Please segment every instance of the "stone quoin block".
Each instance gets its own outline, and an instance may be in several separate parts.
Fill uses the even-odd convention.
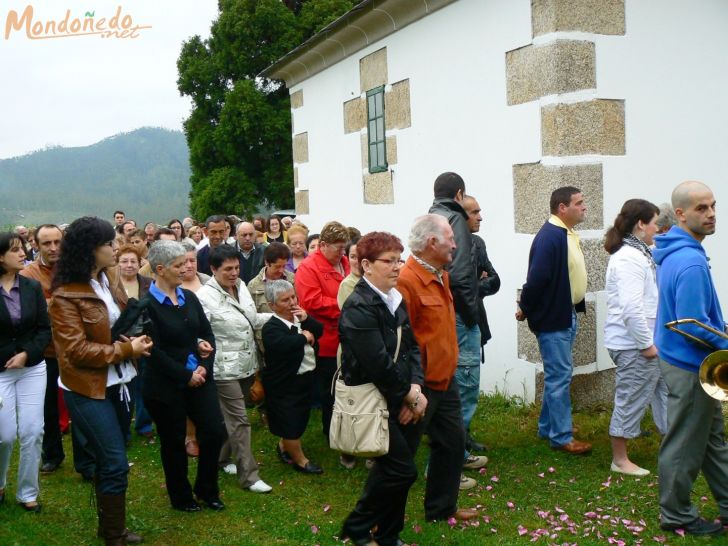
[[[572,403],[572,409],[576,411],[584,411],[608,408],[613,406],[615,378],[615,368],[611,368],[573,376],[570,392]],[[536,394],[536,402],[539,406],[543,400],[544,377],[543,372],[537,372],[535,388]]]
[[[597,34],[612,35],[625,35],[625,4],[624,0],[531,0],[532,24],[533,37],[554,32],[565,31],[578,31]]]
[[[366,127],[367,123],[367,119],[366,100],[363,98],[357,98],[343,103],[344,133],[347,134],[357,132]]]
[[[609,155],[625,155],[625,105],[623,100],[596,99],[572,104],[556,104],[543,106],[541,110],[541,122],[542,154],[548,156],[569,156],[590,154]]]
[[[303,90],[298,90],[290,95],[290,99],[291,109],[295,109],[303,107]]]
[[[396,136],[387,136],[386,139],[386,153],[387,161],[388,165],[393,165],[397,164],[397,143]]]
[[[596,362],[596,310],[594,302],[586,302],[586,314],[577,312],[577,334],[573,351],[574,368]],[[535,335],[529,329],[526,321],[518,322],[517,335],[518,356],[522,359],[534,363],[543,363]]]
[[[299,168],[295,167],[293,169],[293,175],[294,189],[297,189],[299,180],[298,177],[298,169]]]
[[[293,140],[293,159],[294,163],[304,163],[308,162],[309,158],[308,145],[308,136],[307,132],[294,135]]]
[[[605,279],[607,264],[609,259],[609,255],[604,248],[604,237],[586,239],[581,237],[581,245],[584,256],[587,269],[587,292],[593,292],[605,290]]]
[[[394,197],[392,176],[390,171],[386,171],[379,173],[366,173],[363,177],[363,182],[364,204],[394,204]]]
[[[514,219],[516,233],[536,233],[550,216],[549,203],[551,193],[556,189],[563,186],[573,186],[582,190],[588,211],[585,220],[577,229],[603,229],[603,172],[601,164],[592,164],[561,166],[544,165],[539,163],[518,164],[513,166],[514,208]]]
[[[385,47],[370,54],[360,59],[360,91],[363,93],[372,89],[386,84],[388,80],[387,59],[387,51]]]
[[[392,129],[401,129],[411,127],[410,90],[409,78],[398,82],[392,84],[391,90],[385,93],[385,126],[387,130]]]
[[[542,46],[529,45],[506,53],[506,68],[507,102],[511,105],[528,102],[543,96],[570,92],[579,90],[596,88],[596,69],[595,46],[593,42],[568,40],[559,40]]]
[[[297,215],[309,214],[309,190],[301,190],[296,192],[295,193],[295,210]]]

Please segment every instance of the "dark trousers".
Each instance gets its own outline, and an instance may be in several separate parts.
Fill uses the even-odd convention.
[[[319,387],[320,395],[322,418],[322,431],[325,436],[328,443],[330,425],[332,416],[334,398],[332,394],[332,383],[337,367],[337,362],[336,357],[317,357],[316,362],[316,367],[314,371],[314,378]]]
[[[175,392],[173,397],[164,401],[145,396],[145,405],[156,425],[161,447],[161,458],[165,476],[167,492],[173,506],[183,506],[193,500],[193,490],[187,477],[188,459],[185,448],[186,418],[189,417],[195,425],[200,450],[194,492],[200,499],[208,501],[217,499],[219,494],[217,479],[218,473],[218,456],[226,433],[219,406],[217,390],[214,381],[209,381],[200,387],[193,388],[189,387]]]
[[[352,539],[354,543],[368,539],[372,528],[378,526],[374,538],[380,546],[395,545],[404,526],[405,509],[409,490],[417,477],[417,471],[414,461],[414,453],[405,439],[404,430],[414,426],[402,427],[398,424],[396,416],[389,419],[390,444],[388,453],[378,458],[370,471],[363,493],[353,510],[345,520],[342,533]]]
[[[144,434],[153,432],[152,420],[148,412],[144,406],[142,394],[143,380],[143,373],[146,366],[146,358],[140,358],[137,360],[138,370],[138,375],[132,380],[130,388],[133,394],[134,403],[135,423],[134,427],[137,434]]]
[[[59,386],[58,388],[59,369],[57,359],[49,357],[45,359],[46,363],[47,380],[46,387],[44,405],[44,433],[42,445],[42,463],[60,464],[65,458],[62,441],[62,435],[59,422],[58,399]]]
[[[431,450],[424,504],[426,520],[446,519],[456,512],[463,458],[465,439],[465,434],[457,382],[453,377],[446,391],[435,391],[425,386],[422,391],[429,403],[424,417],[418,424],[405,428],[405,436],[413,454],[416,452],[423,434],[427,431]]]
[[[692,502],[691,495],[694,483],[701,470],[715,499],[721,518],[728,517],[728,446],[725,440],[725,429],[721,403],[707,395],[700,384],[698,374],[679,368],[660,360],[660,369],[668,389],[667,410],[668,429],[662,441],[658,457],[661,523],[678,526],[690,523],[699,517],[698,507]]]
[[[97,482],[97,488],[103,495],[119,495],[125,492],[127,488],[128,465],[124,437],[117,415],[117,411],[112,402],[113,394],[108,387],[105,400],[92,399],[70,391],[64,391],[64,398],[73,421],[73,427],[79,429],[86,441],[86,447],[92,454]]]

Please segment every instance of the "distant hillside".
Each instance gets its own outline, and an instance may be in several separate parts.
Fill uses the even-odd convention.
[[[84,215],[95,215],[108,219],[112,218],[114,210],[119,209],[140,223],[147,221],[164,222],[176,217],[187,216],[190,172],[186,140],[181,132],[155,128],[142,128],[131,132],[116,135],[89,146],[73,148],[50,148],[23,156],[0,161],[0,227],[10,224],[35,225],[46,222],[65,223]]]

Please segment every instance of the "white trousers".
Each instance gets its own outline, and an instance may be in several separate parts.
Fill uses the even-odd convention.
[[[0,396],[3,400],[3,405],[0,409],[0,490],[6,487],[8,470],[15,439],[19,437],[20,449],[16,495],[17,502],[25,503],[37,500],[39,489],[39,473],[44,425],[44,402],[46,386],[46,365],[44,361],[34,366],[23,368],[6,370],[0,373]]]

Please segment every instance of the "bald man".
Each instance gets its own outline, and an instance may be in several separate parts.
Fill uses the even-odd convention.
[[[724,440],[724,421],[719,401],[708,396],[700,385],[698,373],[701,362],[712,351],[663,327],[657,327],[654,340],[660,359],[660,369],[669,391],[667,411],[668,429],[660,446],[659,459],[661,528],[676,532],[681,529],[690,534],[701,535],[715,535],[724,533],[723,525],[728,525],[728,448]],[[654,259],[658,266],[657,279],[660,288],[657,319],[658,326],[679,319],[694,318],[720,331],[726,328],[702,241],[716,230],[716,201],[710,188],[701,182],[687,180],[676,187],[672,195],[672,203],[678,223],[666,233],[655,238]],[[699,516],[696,506],[690,502],[693,483],[701,469],[719,508],[720,522],[707,521]],[[710,343],[717,349],[728,349],[728,340],[693,325],[684,325],[683,330]]]
[[[253,224],[249,222],[242,222],[237,225],[235,237],[236,241],[235,245],[239,253],[240,267],[240,277],[246,285],[263,269],[264,263],[264,245],[254,242],[256,241],[255,228]]]

